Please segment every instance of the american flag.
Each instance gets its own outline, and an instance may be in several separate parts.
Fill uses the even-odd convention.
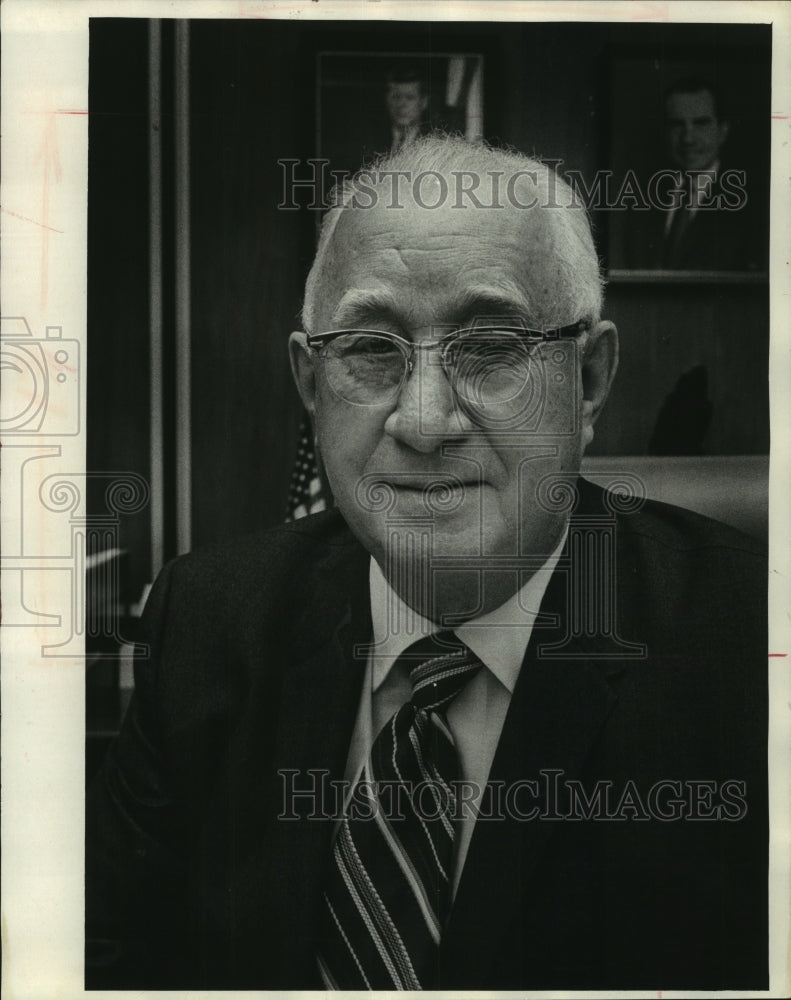
[[[292,521],[323,510],[333,504],[328,485],[323,477],[314,447],[312,427],[308,415],[305,413],[300,426],[299,441],[296,459],[290,482],[287,505],[286,520]]]

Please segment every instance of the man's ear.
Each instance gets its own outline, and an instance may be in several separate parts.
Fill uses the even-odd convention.
[[[303,403],[311,418],[314,418],[316,389],[314,360],[307,344],[307,338],[305,332],[292,332],[289,338],[289,352],[292,372],[298,391]]]
[[[584,349],[581,369],[582,373],[582,414],[583,450],[592,442],[594,434],[593,426],[606,400],[618,366],[618,338],[617,331],[613,323],[605,320],[598,323],[588,334]]]

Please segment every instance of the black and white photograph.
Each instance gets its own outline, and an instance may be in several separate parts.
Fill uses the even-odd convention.
[[[781,355],[787,351],[787,179],[778,169],[778,145],[791,141],[791,89],[777,84],[788,50],[789,16],[729,16],[716,3],[677,21],[589,4],[550,21],[533,3],[517,3],[497,21],[477,4],[429,4],[411,19],[395,4],[326,4],[89,5],[34,49],[40,27],[12,0],[3,19],[4,159],[4,259],[2,326],[3,551],[4,717],[4,976],[15,996],[91,995],[342,990],[660,996],[667,991],[783,996],[788,984],[787,737],[787,527],[779,526],[789,459]],[[24,254],[29,276],[18,291],[11,278]],[[20,88],[26,65],[41,86]]]

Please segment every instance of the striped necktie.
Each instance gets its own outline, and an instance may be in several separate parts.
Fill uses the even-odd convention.
[[[414,643],[396,662],[407,666],[413,689],[412,698],[395,713],[374,741],[370,755],[350,795],[335,837],[322,903],[317,962],[326,989],[429,989],[436,979],[439,942],[451,901],[456,794],[453,782],[458,780],[458,757],[444,713],[450,703],[482,664],[450,631]]]

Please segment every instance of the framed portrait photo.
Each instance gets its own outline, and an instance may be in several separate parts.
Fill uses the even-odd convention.
[[[718,44],[715,30],[710,45],[648,45],[613,48],[610,64],[609,165],[612,171],[608,193],[608,259],[611,276],[678,280],[765,280],[768,266],[769,197],[770,52],[747,33],[742,44]]]
[[[330,170],[353,172],[379,155],[395,151],[403,144],[436,129],[465,136],[469,140],[480,139],[484,134],[483,110],[484,60],[481,54],[457,52],[452,53],[362,52],[323,51],[317,54],[316,145],[318,157],[329,160]]]

